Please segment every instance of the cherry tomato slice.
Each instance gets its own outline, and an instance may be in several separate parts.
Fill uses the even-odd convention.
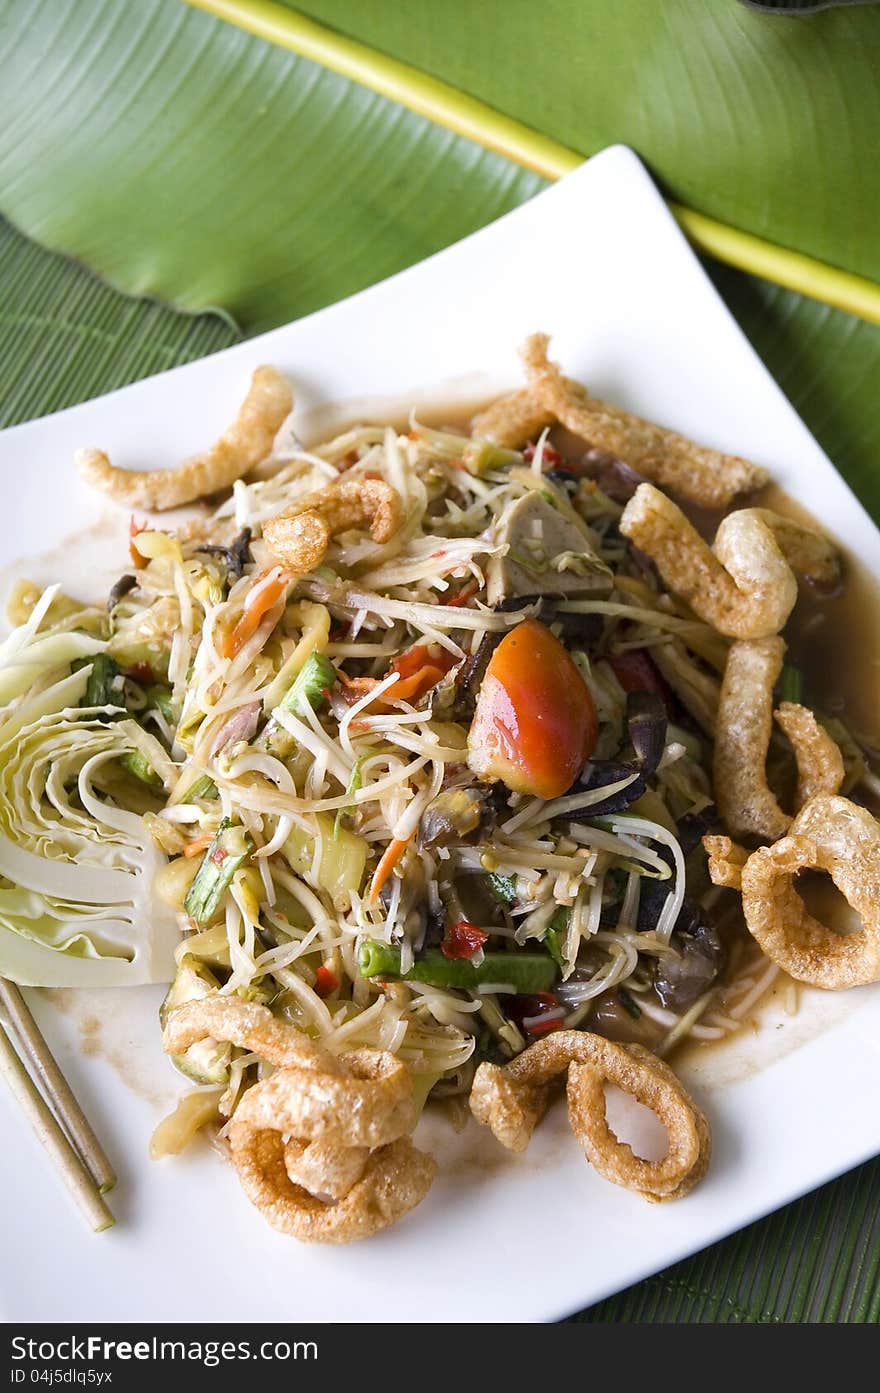
[[[502,780],[512,790],[548,799],[558,797],[571,787],[595,747],[599,724],[590,691],[570,655],[550,630],[536,619],[527,619],[510,631],[495,650],[482,683],[468,740],[470,768],[484,777]]]

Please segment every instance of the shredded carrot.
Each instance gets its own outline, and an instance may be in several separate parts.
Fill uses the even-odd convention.
[[[192,858],[204,852],[212,843],[214,839],[214,835],[209,833],[193,840],[188,843],[184,849],[183,855],[187,858]]]
[[[265,616],[282,596],[290,579],[289,573],[283,571],[272,580],[267,580],[268,573],[263,573],[255,579],[253,590],[260,588],[231,631],[225,635],[221,645],[221,656],[228,659],[234,658],[244,645],[256,632]]]
[[[435,657],[427,645],[416,645],[403,654],[390,665],[389,672],[397,671],[402,679],[388,690],[386,701],[417,700],[438,684],[458,659],[446,650],[441,650]]]
[[[400,859],[409,843],[411,837],[404,839],[393,839],[388,845],[375,871],[370,885],[369,898],[369,903],[375,903],[383,886],[388,879],[397,863]]]
[[[146,521],[137,523],[133,514],[130,516],[129,535],[129,549],[131,558],[133,563],[137,568],[146,565],[147,559],[140,552],[135,544],[134,539],[138,534],[148,529],[148,524]]]
[[[428,664],[435,662],[427,645],[419,644],[408,649],[392,662],[389,667],[389,672],[397,672],[403,680],[416,674]]]
[[[432,665],[428,665],[410,677],[402,680],[389,689],[388,699],[395,701],[412,701],[417,700],[438,684],[445,674],[442,668]]]
[[[340,668],[338,672],[339,681],[342,689],[341,695],[348,705],[354,705],[379,685],[379,679],[368,677],[351,678]],[[377,701],[374,707],[376,711],[387,709],[383,704]]]
[[[447,607],[460,607],[465,605],[476,596],[480,589],[478,581],[474,581],[463,588],[456,596],[442,602]]]

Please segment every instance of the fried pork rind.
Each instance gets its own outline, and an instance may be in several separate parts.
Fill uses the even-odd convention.
[[[786,644],[779,636],[749,641],[738,641],[731,646],[721,690],[713,758],[713,783],[716,801],[722,821],[729,832],[736,837],[757,837],[771,842],[786,833],[791,819],[780,807],[767,782],[765,767],[772,728],[772,708],[773,690],[782,668]]]
[[[542,430],[555,423],[555,417],[532,388],[526,387],[505,395],[494,402],[472,421],[472,433],[479,438],[487,439],[497,446],[505,448],[518,449],[536,438]]]
[[[773,691],[782,668],[786,644],[780,637],[734,642],[729,651],[718,710],[713,761],[713,780],[717,804],[723,823],[733,835],[775,841],[787,832],[792,818],[782,809],[768,784],[765,769],[772,728]],[[837,794],[844,780],[844,763],[840,750],[809,709],[794,703],[782,703],[774,715],[793,747],[798,773],[796,804],[799,808],[817,794]]]
[[[795,817],[787,835],[773,845],[753,852],[742,870],[742,902],[747,927],[766,954],[793,978],[824,990],[840,990],[880,980],[880,823],[864,808],[840,796],[821,795],[812,799]],[[862,930],[841,935],[815,920],[794,887],[796,874],[808,868],[828,873],[853,910],[862,917]]]
[[[838,794],[845,780],[845,765],[843,755],[837,743],[818,721],[810,709],[794,703],[782,703],[774,714],[777,723],[788,738],[794,750],[798,773],[796,796],[797,807],[801,808],[813,798],[822,794]]]
[[[568,1075],[567,1093],[569,1122],[589,1161],[606,1180],[637,1192],[653,1202],[677,1199],[687,1194],[706,1175],[711,1155],[711,1135],[706,1118],[695,1105],[671,1068],[644,1047],[634,1043],[625,1046],[604,1039],[596,1048],[596,1059],[587,1064],[572,1062]],[[610,1082],[655,1113],[666,1128],[669,1148],[663,1159],[651,1161],[636,1156],[629,1145],[618,1140],[607,1123],[604,1087]]]
[[[363,1175],[370,1157],[370,1148],[345,1146],[335,1141],[319,1140],[310,1142],[292,1138],[286,1142],[284,1149],[285,1169],[290,1180],[316,1197],[328,1202],[334,1202],[344,1198]]]
[[[721,835],[707,835],[702,838],[702,844],[708,858],[708,873],[713,884],[737,890],[741,889],[742,870],[750,854],[749,850],[734,842],[730,837]]]
[[[393,1224],[421,1202],[429,1190],[436,1172],[436,1163],[404,1137],[372,1153],[360,1180],[336,1203],[328,1204],[291,1181],[286,1171],[284,1142],[279,1132],[249,1128],[232,1119],[229,1137],[232,1156],[245,1194],[275,1229],[306,1242],[345,1243],[363,1239]]]
[[[556,1090],[552,1080],[540,1085],[531,1085],[509,1075],[510,1066],[501,1067],[483,1062],[476,1071],[470,1095],[470,1108],[477,1121],[489,1127],[495,1137],[506,1149],[516,1152],[525,1151],[535,1128],[544,1116]]]
[[[586,1031],[557,1031],[529,1047],[503,1068],[483,1063],[477,1070],[471,1095],[471,1108],[477,1120],[489,1126],[501,1144],[514,1151],[524,1150],[552,1097],[554,1084],[566,1075],[569,1121],[589,1160],[602,1176],[653,1201],[683,1197],[704,1175],[709,1165],[711,1141],[708,1123],[669,1066],[641,1046],[618,1044]],[[656,1113],[668,1132],[668,1151],[661,1161],[648,1161],[638,1157],[614,1135],[607,1123],[604,1086],[611,1082]]]
[[[709,547],[675,503],[651,484],[641,484],[625,508],[619,530],[653,560],[667,587],[690,604],[694,612],[725,636],[755,640],[781,632],[797,600],[796,572],[820,584],[829,584],[838,573],[838,557],[831,543],[817,534],[765,509],[741,509],[728,514],[718,526],[713,546]]]
[[[375,542],[383,544],[391,540],[405,520],[405,510],[400,495],[385,480],[356,476],[337,480],[322,490],[307,494],[282,512],[264,522],[262,528],[263,537],[273,557],[294,574],[304,575],[320,564],[334,535],[355,528],[367,529]]]
[[[163,1049],[171,1056],[182,1054],[193,1045],[207,1039],[226,1042],[253,1053],[276,1067],[291,1066],[319,1069],[326,1073],[340,1073],[341,1069],[335,1057],[292,1026],[276,1018],[267,1007],[227,997],[215,996],[183,1003],[168,1013],[163,1030]]]
[[[284,1068],[246,1092],[236,1112],[235,1119],[259,1129],[270,1128],[306,1141],[330,1139],[348,1147],[365,1147],[372,1149],[387,1144],[413,1129],[417,1119],[410,1076],[405,1064],[388,1052],[365,1049],[339,1056],[336,1070]]]
[[[737,494],[756,489],[767,481],[767,471],[747,461],[697,444],[676,433],[591,397],[585,387],[563,376],[558,366],[547,359],[549,339],[546,334],[533,334],[521,350],[531,393],[527,401],[534,410],[541,406],[571,432],[625,462],[639,474],[707,507],[728,507]],[[514,401],[508,397],[508,410],[513,411]]]
[[[209,451],[187,461],[178,468],[147,471],[132,471],[112,465],[106,454],[97,448],[76,451],[75,460],[81,479],[125,507],[161,511],[177,507],[227,488],[250,471],[270,454],[276,434],[293,408],[291,388],[273,367],[263,366],[256,369],[236,420]]]
[[[424,1198],[435,1176],[435,1162],[412,1145],[408,1135],[418,1119],[408,1068],[390,1052],[362,1048],[336,1057],[292,1026],[275,1018],[267,1007],[219,996],[186,1003],[168,1013],[163,1033],[163,1047],[173,1055],[204,1039],[222,1040],[252,1052],[276,1068],[270,1077],[251,1086],[243,1095],[229,1125],[230,1153],[247,1196],[273,1226],[304,1241],[347,1242],[368,1236],[398,1220]]]

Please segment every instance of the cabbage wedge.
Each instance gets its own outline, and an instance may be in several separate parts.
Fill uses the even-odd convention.
[[[173,972],[173,949],[179,935],[174,915],[152,893],[153,878],[166,860],[152,842],[142,816],[116,806],[103,780],[107,764],[135,750],[149,757],[160,775],[168,777],[170,760],[161,745],[116,707],[81,708],[91,668],[88,663],[70,674],[70,662],[95,655],[107,646],[102,640],[77,630],[38,631],[54,592],[47,591],[26,624],[16,629],[0,647],[0,693],[7,704],[0,717],[0,973],[19,984],[61,987],[133,985],[169,979]]]

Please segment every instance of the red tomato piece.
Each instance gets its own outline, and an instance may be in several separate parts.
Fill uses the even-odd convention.
[[[339,988],[340,983],[335,973],[323,963],[316,971],[314,989],[317,995],[322,999],[326,998]]]
[[[503,1008],[506,1015],[511,1019],[527,1034],[533,1037],[544,1035],[562,1027],[564,1023],[563,1017],[557,1014],[551,1015],[549,1019],[543,1019],[551,1013],[557,1013],[561,1005],[554,993],[542,992],[532,995],[518,995],[503,999]]]
[[[609,658],[608,662],[624,692],[647,691],[659,694],[669,708],[670,689],[645,649],[634,649]]]
[[[447,928],[444,938],[440,946],[444,956],[450,959],[470,959],[482,948],[489,936],[487,932],[466,920],[461,920]]]
[[[546,626],[531,617],[518,625],[504,637],[493,654],[482,682],[468,739],[470,768],[483,777],[502,780],[512,790],[548,799],[559,797],[571,787],[595,747],[599,727],[594,704],[585,680],[565,648]]]

